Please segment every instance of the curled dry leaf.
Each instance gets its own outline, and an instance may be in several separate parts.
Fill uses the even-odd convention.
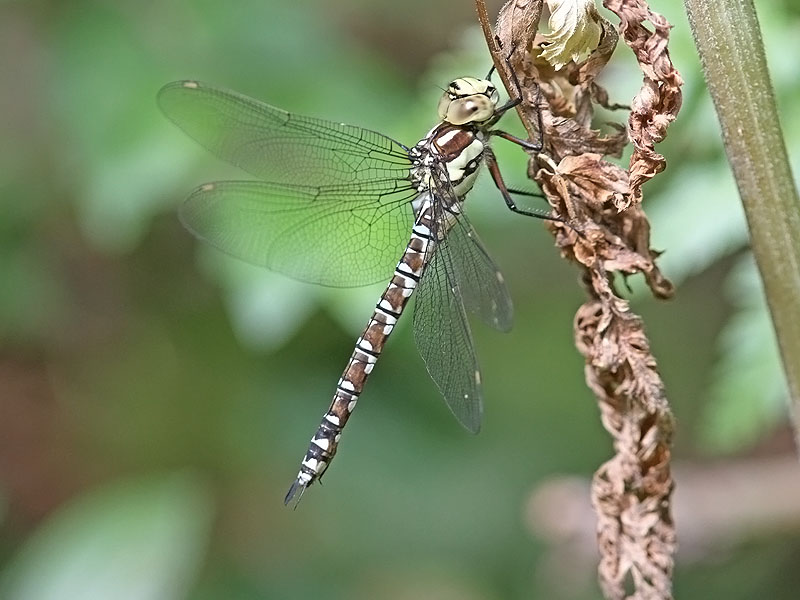
[[[627,172],[615,164],[603,160],[601,154],[586,153],[578,155],[565,156],[558,165],[558,173],[569,180],[579,189],[582,196],[599,208],[609,202],[613,203],[617,207],[623,202],[628,190],[628,181]]]
[[[521,65],[527,52],[527,40],[533,39],[538,26],[542,8],[542,0],[510,0],[501,8],[498,18],[498,26],[493,32],[483,0],[476,0],[476,6],[481,26],[495,66],[506,88],[510,90],[516,87],[513,83],[516,77],[522,87],[524,102],[517,106],[517,111],[523,125],[531,138],[535,140],[539,133],[537,123],[537,114],[524,108],[532,102],[534,106],[538,105],[538,99],[530,96],[531,85]]]
[[[598,518],[598,540],[601,556],[598,575],[606,598],[670,599],[675,535],[670,506],[673,486],[669,462],[673,423],[663,385],[641,321],[615,290],[615,275],[642,274],[655,297],[670,298],[674,289],[655,264],[660,253],[650,248],[650,227],[641,205],[642,183],[664,168],[664,159],[653,150],[680,107],[680,77],[670,63],[666,46],[669,24],[649,10],[645,0],[609,0],[604,3],[621,18],[620,31],[636,55],[646,83],[631,103],[628,127],[612,124],[605,134],[592,127],[595,107],[617,108],[596,79],[612,55],[619,36],[610,22],[599,19],[601,33],[596,46],[582,63],[571,58],[557,70],[547,61],[547,38],[534,33],[542,2],[511,1],[502,8],[495,36],[481,11],[483,0],[476,0],[487,41],[498,69],[511,67],[522,85],[522,101],[517,109],[532,138],[543,142],[543,152],[532,158],[528,174],[538,183],[556,213],[566,220],[547,223],[563,256],[580,266],[589,298],[575,316],[576,345],[586,360],[585,381],[598,398],[603,423],[614,439],[615,456],[596,472],[591,493]],[[628,170],[606,160],[603,156],[619,156],[629,138],[635,147]],[[515,50],[510,59],[498,52],[497,43]],[[652,34],[641,24],[647,18],[656,26]],[[511,73],[502,79],[513,96]],[[541,122],[541,131],[531,129]]]
[[[637,202],[641,200],[641,188],[643,184],[665,168],[665,158],[654,149],[655,144],[664,139],[668,126],[675,118],[681,106],[682,100],[681,86],[683,81],[669,58],[668,45],[670,25],[663,16],[650,10],[645,0],[604,0],[604,6],[616,14],[620,20],[619,28],[625,42],[632,50],[638,61],[644,77],[642,88],[632,102],[628,126],[634,150],[630,160],[631,191],[633,199]],[[652,32],[643,24],[648,20],[652,25]]]
[[[670,469],[670,446],[674,427],[662,384],[640,319],[607,287],[604,297],[584,304],[575,317],[576,345],[587,361],[586,375],[588,384],[598,398],[603,425],[615,438],[615,455],[598,469],[592,481],[592,500],[598,519],[598,544],[601,551],[599,577],[605,598],[671,599],[671,578],[676,539],[671,513],[671,498],[674,485]],[[634,593],[626,595],[626,580],[631,577]],[[593,282],[594,287],[606,287],[607,277]]]
[[[610,103],[605,89],[596,82],[596,78],[610,59],[619,38],[612,25],[598,15],[601,33],[598,44],[584,61],[577,63],[572,60],[557,71],[545,58],[542,47],[546,44],[546,36],[535,35],[527,65],[545,103],[530,105],[533,111],[541,109],[543,130],[540,135],[544,141],[546,154],[556,160],[569,155],[592,153],[608,156],[620,156],[628,140],[627,132],[622,124],[609,123],[607,134],[591,128],[596,104],[612,109],[623,106]]]
[[[501,58],[501,63],[504,57],[509,55],[512,49],[516,52],[517,50],[524,51],[526,47],[520,42],[533,39],[538,27],[542,6],[541,0],[511,0],[502,7],[498,16],[496,31],[496,38],[505,53]]]

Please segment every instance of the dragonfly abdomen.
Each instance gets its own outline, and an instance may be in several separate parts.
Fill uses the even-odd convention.
[[[289,490],[285,499],[286,505],[294,499],[298,501],[306,488],[320,478],[329,465],[337,450],[342,431],[354,409],[368,377],[372,371],[389,337],[419,282],[435,243],[431,231],[433,220],[433,206],[429,195],[419,209],[411,237],[388,285],[382,294],[367,325],[357,341],[348,363],[337,384],[332,401],[311,441],[296,478]]]

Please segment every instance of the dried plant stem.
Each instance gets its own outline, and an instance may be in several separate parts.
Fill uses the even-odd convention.
[[[506,89],[516,94],[513,78],[512,70],[519,61],[525,49],[515,46],[511,35],[500,36],[496,37],[489,19],[484,0],[476,0],[476,10],[481,27],[495,67]],[[536,31],[541,13],[542,0],[513,0],[505,6],[507,14],[511,14],[509,21],[515,16],[519,16],[516,26],[520,36],[528,35],[532,38]],[[531,119],[530,111],[525,110],[524,102],[517,106],[517,113],[531,140],[537,140],[541,134],[538,130],[535,119]],[[525,78],[524,73],[520,70],[522,74],[516,73],[518,80],[522,83],[524,88]]]
[[[800,450],[800,201],[792,176],[781,131],[753,0],[684,0],[708,85],[722,128],[725,149],[737,183],[749,226],[751,244],[764,285],[767,300],[776,333],[791,396],[796,442]]]
[[[656,297],[670,297],[673,287],[660,273],[655,262],[658,254],[649,247],[649,225],[641,207],[642,185],[665,167],[664,158],[653,149],[681,107],[681,78],[672,65],[667,50],[669,24],[660,15],[651,12],[643,0],[605,0],[605,6],[618,15],[623,39],[635,54],[643,74],[643,86],[632,102],[627,131],[606,136],[591,128],[594,103],[608,103],[608,94],[594,81],[612,53],[618,37],[606,20],[599,20],[604,32],[596,49],[581,63],[570,62],[557,71],[541,59],[535,37],[542,1],[510,0],[501,10],[495,34],[489,24],[483,0],[476,0],[480,23],[499,70],[496,39],[515,52],[512,58],[503,61],[519,81],[532,84],[535,94],[524,83],[519,111],[525,125],[536,123],[541,109],[544,147],[542,154],[532,157],[529,172],[558,214],[570,223],[556,222],[548,224],[564,257],[580,266],[589,299],[577,312],[575,320],[576,345],[585,358],[585,380],[598,399],[603,424],[614,439],[615,456],[599,468],[593,480],[592,497],[598,520],[599,578],[604,595],[609,599],[670,600],[675,534],[671,513],[672,476],[669,466],[673,423],[662,382],[641,321],[614,289],[614,273],[642,274]],[[629,139],[635,145],[629,171],[603,159],[603,154],[618,154]],[[648,20],[656,31],[643,25]]]

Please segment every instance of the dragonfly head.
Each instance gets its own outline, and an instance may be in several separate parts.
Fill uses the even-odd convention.
[[[468,77],[461,77],[451,82],[439,102],[438,113],[441,119],[455,125],[463,125],[469,123],[479,123],[491,119],[494,115],[499,98],[498,91],[490,81]]]

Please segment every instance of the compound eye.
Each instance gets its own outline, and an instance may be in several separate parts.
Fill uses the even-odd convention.
[[[471,97],[468,99],[461,99],[450,104],[447,113],[447,120],[452,123],[458,125],[473,122],[477,122],[482,121],[490,117],[493,109],[488,106],[488,101],[482,96],[478,97]]]
[[[462,124],[468,122],[477,107],[472,103],[454,102],[451,106],[448,112],[448,119],[455,124]]]

